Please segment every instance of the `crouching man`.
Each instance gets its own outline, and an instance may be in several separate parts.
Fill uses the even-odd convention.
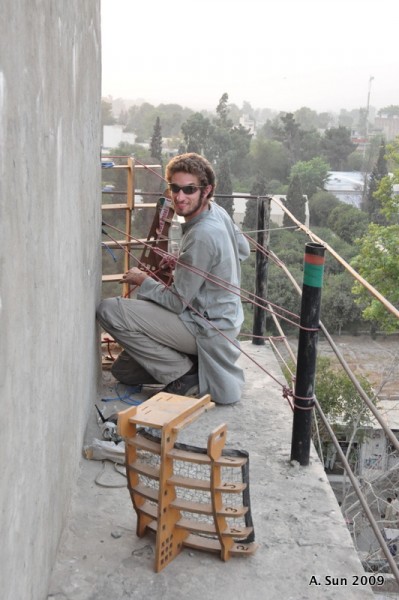
[[[123,281],[140,288],[136,299],[118,298],[104,299],[98,307],[97,318],[101,325],[124,349],[113,365],[112,372],[119,381],[126,384],[139,384],[160,383],[165,385],[165,391],[180,395],[194,396],[209,393],[213,401],[220,404],[230,404],[240,400],[244,379],[242,369],[235,364],[240,353],[237,339],[243,319],[243,311],[239,294],[240,278],[240,262],[249,256],[249,244],[225,210],[212,201],[215,185],[215,174],[211,165],[204,157],[194,153],[188,153],[173,158],[166,167],[166,176],[176,214],[184,218],[181,250],[174,274],[174,281],[168,288],[135,266],[123,275]]]

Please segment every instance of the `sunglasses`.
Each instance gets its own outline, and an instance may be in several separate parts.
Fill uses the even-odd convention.
[[[205,186],[190,185],[182,186],[173,183],[169,183],[169,188],[172,192],[173,193],[178,194],[181,190],[186,195],[191,195],[195,193],[198,189],[205,187]]]

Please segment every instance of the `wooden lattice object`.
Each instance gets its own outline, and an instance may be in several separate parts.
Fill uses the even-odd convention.
[[[148,530],[156,532],[155,571],[159,572],[178,555],[184,546],[219,553],[222,560],[226,561],[232,556],[252,555],[256,549],[250,511],[248,453],[236,450],[224,450],[227,430],[223,423],[209,435],[207,449],[177,443],[177,438],[180,430],[214,406],[208,394],[199,399],[160,392],[139,406],[130,408],[118,414],[118,431],[125,441],[128,486],[137,518],[137,535],[142,538]],[[146,433],[145,428],[159,430],[160,437]]]

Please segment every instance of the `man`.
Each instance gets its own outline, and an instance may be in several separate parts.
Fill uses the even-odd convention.
[[[243,320],[243,313],[240,299],[237,295],[240,284],[240,261],[249,256],[249,244],[224,209],[211,201],[215,186],[215,175],[211,164],[203,157],[193,152],[174,157],[166,167],[166,176],[176,214],[184,218],[180,257],[174,271],[174,281],[168,288],[135,266],[122,277],[124,282],[141,287],[136,299],[115,298],[102,300],[96,315],[103,328],[125,349],[114,363],[112,371],[116,378],[126,384],[159,382],[166,385],[165,391],[180,395],[195,395],[209,393],[215,403],[228,404],[239,401],[244,382],[243,371],[235,364],[240,353],[236,338]]]

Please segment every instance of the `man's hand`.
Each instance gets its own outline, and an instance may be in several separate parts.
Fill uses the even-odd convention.
[[[123,275],[122,279],[119,283],[126,283],[130,285],[141,286],[142,282],[150,276],[144,272],[136,267],[133,267]]]

